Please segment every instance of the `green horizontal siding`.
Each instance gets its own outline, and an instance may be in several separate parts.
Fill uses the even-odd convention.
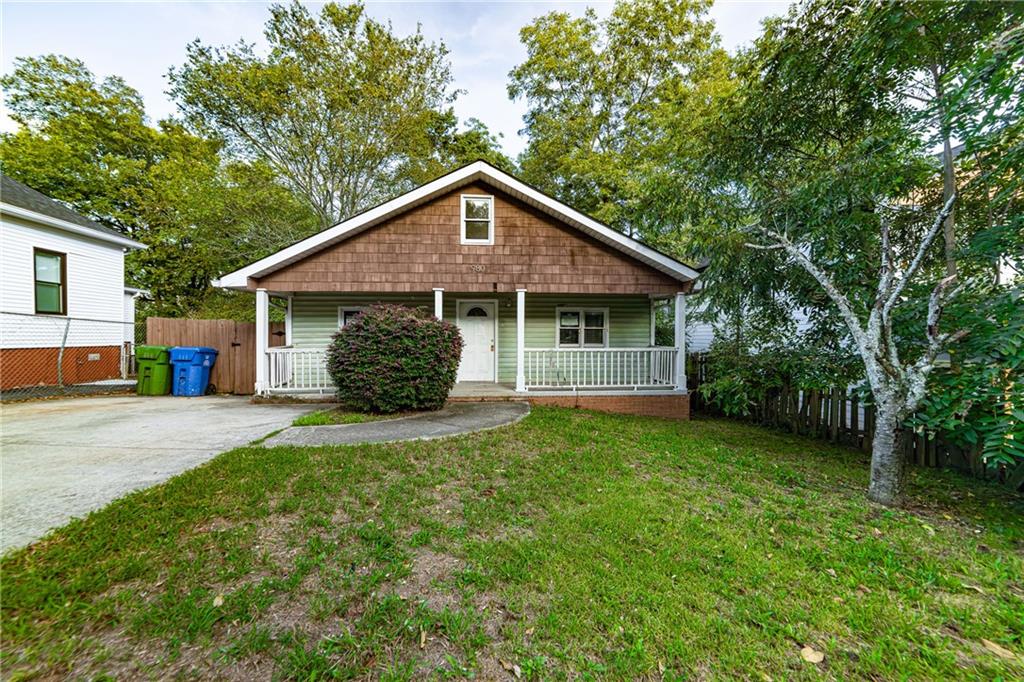
[[[554,348],[556,337],[556,309],[561,306],[608,308],[609,346],[615,348],[645,348],[650,346],[650,321],[651,301],[647,296],[533,295],[526,293],[526,348]],[[365,295],[296,294],[293,299],[293,346],[297,348],[324,348],[338,327],[338,307],[363,306],[381,302],[420,306],[433,311],[433,294],[418,295],[398,294]],[[497,315],[498,335],[498,364],[499,382],[514,382],[516,370],[516,319],[515,294],[483,294],[444,292],[443,316],[446,320],[455,321],[457,300],[496,300],[498,305]]]

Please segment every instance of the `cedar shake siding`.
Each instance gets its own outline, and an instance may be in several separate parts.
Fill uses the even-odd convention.
[[[672,294],[689,289],[690,285],[663,273],[479,181],[460,188],[255,280],[249,279],[249,289],[263,288],[276,292],[334,292],[427,293],[437,286],[449,291],[492,293],[512,292],[521,287],[535,294]],[[494,245],[460,245],[461,197],[464,193],[494,195]]]

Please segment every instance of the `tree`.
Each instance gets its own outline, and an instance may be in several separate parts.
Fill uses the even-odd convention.
[[[915,0],[911,1],[866,4],[857,15],[858,22],[850,56],[857,67],[874,70],[874,78],[889,81],[889,95],[906,106],[908,117],[921,119],[920,129],[930,128],[941,147],[943,202],[947,202],[957,189],[957,175],[953,150],[953,122],[951,116],[954,95],[958,88],[957,77],[1003,22],[1012,8],[999,2],[929,2]],[[954,230],[955,210],[947,216],[943,226],[945,268],[948,277],[957,274],[957,242]]]
[[[120,78],[110,77],[98,83],[83,62],[57,55],[15,59],[14,69],[0,80],[6,96],[11,118],[21,126],[17,131],[0,136],[4,172],[48,196],[67,202],[84,215],[134,238],[139,238],[141,227],[129,205],[130,197],[137,195],[146,187],[148,170],[159,160],[158,132],[146,125],[142,98]]]
[[[704,0],[646,0],[617,3],[608,18],[600,22],[592,10],[577,18],[555,11],[539,18],[521,30],[520,37],[527,50],[527,59],[510,71],[509,97],[524,98],[530,106],[524,120],[529,142],[519,161],[525,179],[560,199],[625,232],[640,235],[651,225],[644,218],[645,179],[671,158],[678,129],[665,124],[668,118],[683,127],[707,114],[711,93],[727,79],[727,57],[718,47],[711,22],[704,17],[711,2]]]
[[[439,145],[441,173],[481,159],[507,172],[515,172],[515,164],[501,149],[501,134],[494,135],[484,123],[475,118],[469,118],[465,123],[465,129],[457,132],[448,132]]]
[[[923,405],[939,354],[953,349],[969,328],[976,335],[985,327],[965,324],[962,301],[980,308],[1001,297],[988,286],[992,254],[1014,243],[1004,222],[980,219],[995,205],[974,180],[962,183],[958,193],[949,193],[943,170],[926,149],[935,122],[907,103],[905,70],[883,66],[887,49],[911,55],[911,48],[892,44],[891,36],[868,21],[863,7],[815,1],[793,10],[788,18],[769,23],[755,47],[738,61],[738,89],[723,101],[721,120],[708,131],[709,145],[702,176],[679,178],[676,185],[703,184],[705,195],[714,198],[704,216],[681,214],[681,219],[700,220],[700,228],[687,235],[688,246],[713,259],[705,283],[710,293],[721,285],[727,296],[717,301],[723,314],[740,307],[765,309],[808,308],[820,337],[859,356],[877,409],[869,497],[885,504],[896,504],[902,491],[903,459],[898,440],[905,420]],[[958,210],[955,275],[930,246],[948,225],[955,206]],[[991,44],[1015,25],[1008,6],[1001,6],[998,18],[988,22],[984,42]],[[954,128],[955,96],[944,94],[942,126],[971,143],[968,127]],[[977,59],[961,57],[946,63],[960,63],[964,69],[944,75],[942,93],[956,93],[955,80],[971,81],[968,64]],[[996,155],[997,172],[984,175],[995,184],[1011,175]],[[990,119],[997,110],[976,109],[965,119]],[[961,38],[977,51],[978,36],[969,31]],[[1003,54],[1000,69],[1020,62]],[[945,26],[940,33],[958,40],[954,27]],[[1008,109],[1014,101],[1011,94],[1001,100]],[[984,258],[979,258],[981,243],[989,244]],[[1007,77],[999,91],[1006,95]]]
[[[368,18],[362,5],[327,3],[316,18],[302,5],[297,2],[287,5],[274,5],[264,31],[271,50],[261,57],[250,43],[215,49],[197,41],[189,45],[187,63],[170,71],[171,92],[188,122],[199,131],[217,135],[235,158],[262,160],[311,208],[323,228],[412,186],[428,165],[436,162],[436,126],[451,125],[450,106],[457,94],[450,89],[452,81],[445,45],[426,42],[420,31],[405,37],[394,36],[390,27]]]

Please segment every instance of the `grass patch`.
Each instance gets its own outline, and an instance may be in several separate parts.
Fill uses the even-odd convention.
[[[537,407],[529,417],[510,427],[438,441],[328,448],[240,448],[158,486],[129,496],[3,559],[3,667],[7,677],[245,677],[254,671],[284,679],[370,677],[396,680],[474,676],[483,679],[649,678],[898,679],[1019,679],[1024,673],[1024,511],[1020,498],[942,471],[913,470],[908,507],[889,511],[866,502],[867,462],[861,453],[717,419],[686,423]],[[825,654],[822,663],[808,663],[799,652],[807,645]]]
[[[363,423],[396,419],[411,416],[418,413],[413,412],[390,414],[372,414],[349,411],[342,408],[332,408],[312,412],[298,417],[293,422],[292,426],[313,426]]]

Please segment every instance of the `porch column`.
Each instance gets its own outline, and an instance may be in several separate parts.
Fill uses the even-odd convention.
[[[290,294],[287,298],[287,302],[285,326],[285,346],[291,346],[293,342],[292,340],[293,334],[293,298]]]
[[[686,318],[686,302],[684,293],[678,292],[675,296],[674,319],[674,336],[676,351],[675,377],[676,390],[686,392],[686,346],[685,342]]]
[[[434,296],[434,314],[437,319],[443,319],[443,296],[444,288],[433,288]]]
[[[269,388],[268,381],[269,368],[267,354],[269,331],[269,296],[267,290],[261,288],[256,290],[256,318],[255,341],[256,363],[255,391],[257,395],[265,394]]]
[[[516,319],[516,392],[526,392],[525,377],[525,299],[526,289],[516,289],[516,294],[517,300]]]

